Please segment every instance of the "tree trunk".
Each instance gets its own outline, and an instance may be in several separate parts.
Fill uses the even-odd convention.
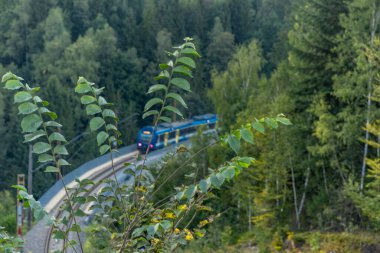
[[[373,77],[372,68],[371,64],[369,64],[369,76],[367,88],[368,93],[367,100],[366,126],[367,127],[369,125],[370,121],[371,104],[372,86]],[[364,186],[364,182],[366,171],[366,158],[368,154],[368,148],[369,132],[367,128],[366,127],[365,133],[365,139],[363,157],[361,172],[360,189],[361,190],[363,190]],[[374,40],[380,13],[378,7],[374,9],[372,17],[371,28],[371,32],[370,47],[372,50],[373,46]]]

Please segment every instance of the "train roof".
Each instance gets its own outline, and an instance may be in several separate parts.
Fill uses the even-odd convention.
[[[216,114],[206,114],[202,115],[194,116],[192,118],[195,120],[206,120],[213,119],[217,117]]]
[[[201,115],[195,116],[188,120],[178,121],[170,123],[159,123],[156,129],[156,133],[159,134],[170,132],[177,129],[181,129],[197,125],[206,123],[207,122],[214,122],[218,119],[216,114],[203,114],[205,115]],[[143,128],[148,128],[152,129],[154,127],[152,126],[147,126]]]

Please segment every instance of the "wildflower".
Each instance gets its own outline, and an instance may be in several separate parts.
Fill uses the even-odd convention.
[[[199,227],[203,227],[207,225],[209,222],[208,220],[203,220],[199,223]]]
[[[174,213],[168,212],[170,213],[165,213],[165,218],[172,219],[174,219],[176,217]]]
[[[188,209],[187,205],[185,204],[181,205],[177,208],[181,211],[183,211]]]
[[[186,237],[185,235],[185,240],[190,241],[194,239],[194,238],[191,232],[187,229],[185,229]]]
[[[153,245],[157,245],[160,241],[160,240],[156,238],[152,238],[151,241],[151,242]]]

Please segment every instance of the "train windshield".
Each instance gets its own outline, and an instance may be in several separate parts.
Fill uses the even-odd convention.
[[[152,137],[152,133],[149,131],[143,131],[141,134],[141,141],[144,143],[149,143]]]

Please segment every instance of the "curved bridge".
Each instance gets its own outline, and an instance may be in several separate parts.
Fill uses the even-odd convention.
[[[77,178],[81,179],[88,178],[95,181],[99,181],[110,176],[112,173],[107,173],[111,167],[111,162],[109,154],[107,154],[85,163],[65,176],[64,180],[67,187],[74,187],[76,184],[75,179]],[[29,253],[37,253],[48,252],[56,247],[50,240],[51,228],[46,225],[44,220],[39,221],[41,222],[36,223],[30,231],[24,236],[25,244],[24,252]],[[57,181],[39,200],[50,216],[58,216],[59,208],[65,196],[65,193],[61,182]],[[135,144],[119,149],[119,153],[115,153],[114,163],[117,169],[119,165],[119,170],[117,173],[117,177],[119,181],[124,181],[125,175],[121,169],[126,161],[134,161],[137,153]],[[166,148],[157,150],[148,154],[146,162],[146,166],[158,161],[169,152],[174,151],[177,145],[173,145]]]

